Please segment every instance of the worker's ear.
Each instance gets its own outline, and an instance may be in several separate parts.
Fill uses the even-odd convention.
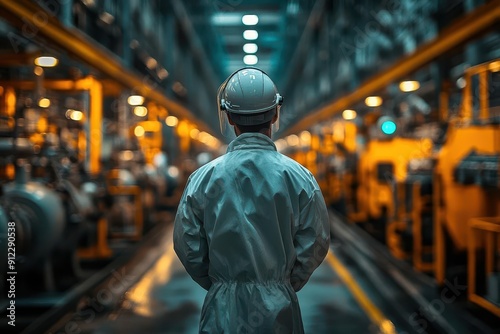
[[[229,113],[226,113],[226,115],[228,119],[229,124],[233,126],[235,126],[235,123],[234,122],[231,118]]]
[[[274,124],[278,119],[278,113],[276,112],[272,119],[271,124]]]

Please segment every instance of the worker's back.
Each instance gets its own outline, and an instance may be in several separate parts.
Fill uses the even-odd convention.
[[[209,290],[202,313],[201,328],[213,333],[217,332],[255,329],[255,333],[280,332],[301,332],[302,327],[297,299],[294,290],[300,289],[313,271],[322,261],[328,247],[328,230],[325,205],[318,186],[311,173],[294,161],[277,152],[270,138],[261,134],[250,133],[241,135],[230,144],[227,154],[202,167],[191,176],[181,203],[189,203],[189,213],[186,207],[179,207],[180,212],[176,220],[176,238],[185,233],[191,234],[200,233],[206,240],[208,258],[198,260],[207,263],[209,277],[200,278],[198,282]],[[182,245],[176,245],[179,256],[188,270],[189,254],[181,249]],[[198,231],[185,229],[190,223],[181,219],[197,219],[201,224]],[[306,255],[308,263],[301,263],[297,256]],[[258,312],[253,316],[261,320],[252,322],[249,316],[253,312]],[[214,312],[222,312],[228,316],[215,316]],[[190,273],[196,281],[196,269]],[[318,254],[315,262],[314,253]]]

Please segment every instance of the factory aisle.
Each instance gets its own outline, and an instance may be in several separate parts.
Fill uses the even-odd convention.
[[[100,319],[87,323],[82,322],[77,325],[82,334],[91,333],[178,333],[193,334],[198,333],[199,317],[205,294],[205,290],[198,286],[187,274],[173,251],[171,228],[165,238],[164,253],[150,269],[126,294],[119,307]],[[334,269],[333,262],[339,260],[330,253],[327,258],[315,272],[306,286],[298,294],[306,333],[377,333],[377,327],[373,322],[347,287],[343,280]]]

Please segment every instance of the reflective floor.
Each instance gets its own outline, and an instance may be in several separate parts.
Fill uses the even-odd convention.
[[[198,324],[201,309],[206,292],[190,279],[172,249],[171,229],[169,234],[165,236],[164,253],[148,272],[126,293],[125,298],[118,308],[104,316],[88,321],[82,321],[77,324],[80,333],[198,333]],[[298,294],[306,333],[377,333],[379,328],[369,311],[370,305],[362,307],[361,296],[356,296],[356,287],[346,285],[346,280],[353,279],[345,276],[350,274],[332,252],[313,275],[308,283]],[[338,270],[345,271],[340,276]]]

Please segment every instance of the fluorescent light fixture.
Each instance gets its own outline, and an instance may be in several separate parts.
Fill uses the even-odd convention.
[[[37,57],[34,61],[35,65],[42,67],[53,67],[57,65],[58,63],[58,59],[54,57],[50,56],[39,56],[41,57]]]
[[[244,15],[242,18],[242,23],[245,25],[249,26],[256,25],[259,21],[259,19],[257,15]]]
[[[146,116],[148,111],[146,107],[142,106],[136,106],[134,109],[134,114],[140,117],[142,117]]]
[[[257,52],[258,51],[258,47],[257,44],[253,43],[245,43],[243,47],[243,51],[246,53],[252,54]]]
[[[365,100],[365,104],[370,107],[378,107],[378,106],[382,105],[383,100],[382,99],[380,96],[368,96]]]
[[[139,95],[132,95],[128,97],[127,102],[130,104],[128,105],[135,106],[142,105],[144,102],[144,97]]]
[[[166,125],[170,127],[175,127],[178,123],[178,118],[174,116],[168,116],[165,120]]]
[[[410,92],[418,90],[420,87],[420,83],[417,81],[402,81],[399,85],[400,90],[403,92]]]
[[[356,118],[357,114],[355,110],[347,109],[343,111],[342,116],[345,120],[352,120]]]
[[[258,57],[254,55],[245,55],[243,59],[243,62],[247,65],[254,65],[258,63]]]
[[[256,40],[258,37],[258,32],[255,30],[245,30],[243,33],[243,35],[244,39],[249,40]]]

